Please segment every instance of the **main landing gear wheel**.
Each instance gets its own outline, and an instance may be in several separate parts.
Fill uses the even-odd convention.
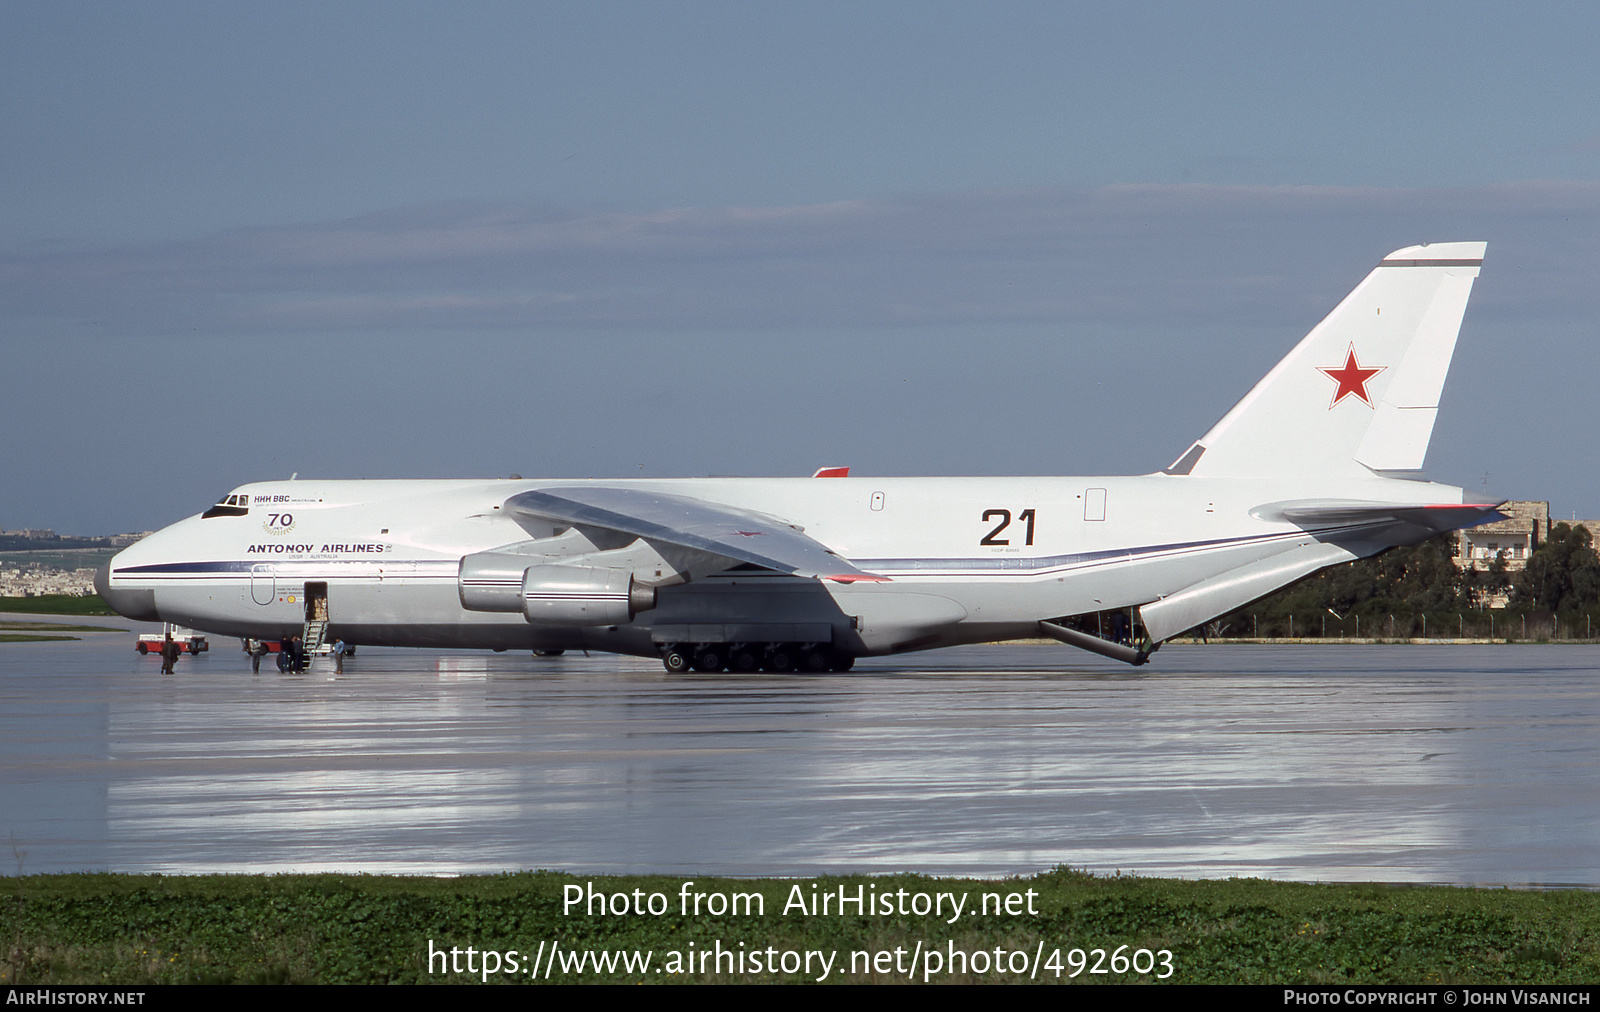
[[[713,645],[704,647],[697,652],[694,657],[694,667],[699,671],[709,673],[721,672],[726,666],[726,658],[721,647]]]
[[[666,671],[670,673],[681,673],[688,670],[690,666],[689,656],[683,651],[676,649],[669,649],[662,656],[663,664]]]
[[[826,644],[776,643],[680,643],[664,648],[661,657],[665,671],[676,674],[692,669],[706,673],[729,671],[744,673],[760,670],[765,672],[785,674],[799,672],[817,673],[850,671],[857,659],[848,652]]]
[[[824,648],[814,648],[804,651],[801,657],[801,663],[804,670],[811,673],[818,673],[830,670],[833,660],[832,651]]]
[[[776,644],[768,651],[763,666],[764,670],[774,673],[791,673],[796,669],[798,658],[796,650],[788,644]]]
[[[532,650],[535,657],[560,657],[565,653],[565,649],[536,649]]]

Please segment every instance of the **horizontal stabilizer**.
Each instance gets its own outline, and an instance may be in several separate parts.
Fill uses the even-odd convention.
[[[886,582],[888,578],[865,572],[787,522],[765,514],[687,496],[628,487],[594,485],[533,490],[509,497],[503,504],[508,511],[544,521],[609,530],[658,543],[699,551],[797,576],[821,578],[843,583]]]
[[[1251,515],[1263,520],[1291,522],[1307,529],[1387,522],[1402,522],[1437,532],[1459,529],[1506,518],[1496,510],[1502,504],[1437,504],[1387,503],[1352,500],[1295,500],[1265,504],[1250,511]]]

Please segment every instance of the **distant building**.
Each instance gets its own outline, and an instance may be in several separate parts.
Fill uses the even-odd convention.
[[[1505,573],[1514,574],[1526,568],[1529,557],[1549,536],[1554,527],[1561,523],[1587,529],[1595,546],[1600,547],[1600,520],[1551,520],[1548,501],[1511,501],[1499,509],[1510,518],[1473,528],[1457,531],[1454,549],[1454,561],[1458,567],[1487,573],[1496,558],[1503,559]],[[1496,586],[1485,586],[1480,591],[1482,605],[1492,609],[1505,608],[1510,602],[1510,583],[1506,582]]]
[[[1501,512],[1509,515],[1508,519],[1458,531],[1454,560],[1459,567],[1487,571],[1495,557],[1503,558],[1507,571],[1519,571],[1525,567],[1529,556],[1548,536],[1551,526],[1548,501],[1512,501],[1501,507]]]

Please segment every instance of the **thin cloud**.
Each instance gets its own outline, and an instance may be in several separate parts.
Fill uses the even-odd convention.
[[[1594,135],[1580,140],[1574,143],[1555,146],[1549,149],[1553,152],[1565,154],[1577,154],[1600,151],[1600,135]]]
[[[0,311],[10,324],[134,333],[194,328],[217,333],[394,329],[536,329],[541,327],[754,328],[800,325],[883,325],[994,321],[1260,323],[1298,321],[1337,298],[1383,252],[1422,240],[1488,239],[1491,259],[1514,267],[1485,289],[1474,311],[1592,319],[1600,303],[1591,283],[1599,256],[1600,183],[1530,182],[1473,188],[1414,190],[1342,187],[1147,185],[972,192],[782,207],[694,207],[631,211],[456,203],[400,208],[348,220],[233,231],[161,246],[16,255],[0,259]]]

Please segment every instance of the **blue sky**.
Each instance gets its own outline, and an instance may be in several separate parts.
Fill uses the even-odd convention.
[[[1388,251],[1423,240],[1489,241],[1428,463],[1431,476],[1493,495],[1550,499],[1558,516],[1600,517],[1593,453],[1600,299],[1600,85],[1592,54],[1600,13],[1592,4],[803,4],[108,4],[0,2],[0,525],[99,533],[156,527],[198,510],[236,483],[270,477],[584,476],[808,473],[821,464],[851,464],[858,473],[1141,473],[1169,464]]]

